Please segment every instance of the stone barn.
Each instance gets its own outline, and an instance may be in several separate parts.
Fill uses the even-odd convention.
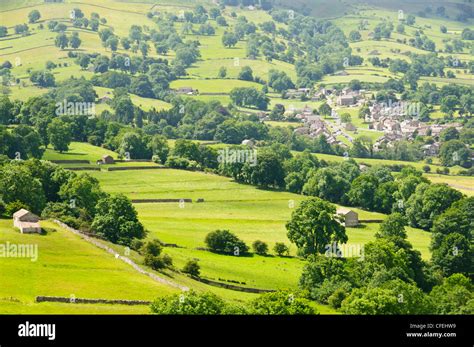
[[[104,164],[114,164],[115,162],[113,157],[109,155],[104,155],[102,158],[103,165]]]
[[[39,221],[39,217],[29,211],[24,209],[21,209],[13,214],[13,225],[19,229],[21,233],[41,233],[41,227]]]
[[[347,227],[354,227],[358,225],[359,224],[358,215],[357,213],[347,208],[338,208],[336,214],[342,216],[344,220],[344,225]]]

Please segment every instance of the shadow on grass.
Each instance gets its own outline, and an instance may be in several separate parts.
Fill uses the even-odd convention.
[[[40,235],[45,236],[49,234],[57,232],[57,229],[53,228],[41,228],[41,232]]]

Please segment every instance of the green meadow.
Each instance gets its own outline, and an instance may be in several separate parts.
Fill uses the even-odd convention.
[[[164,252],[172,256],[175,269],[181,269],[188,260],[195,259],[199,260],[202,277],[226,283],[238,283],[242,286],[264,289],[297,289],[297,285],[304,263],[301,259],[295,257],[296,249],[288,240],[286,236],[285,224],[294,208],[306,197],[289,193],[261,190],[254,187],[238,184],[227,178],[209,174],[167,169],[121,172],[91,172],[90,174],[99,179],[104,190],[110,193],[122,193],[132,198],[192,198],[195,202],[182,205],[178,203],[157,203],[135,204],[139,217],[149,232],[148,239],[157,238],[164,242],[175,244],[179,247],[167,247]],[[290,246],[290,257],[262,256],[253,254],[249,256],[234,256],[220,255],[199,249],[205,246],[204,239],[207,233],[217,229],[228,229],[235,233],[249,245],[257,239],[267,242],[271,249],[275,242],[284,242]],[[240,302],[250,299],[255,296],[213,287],[198,283],[176,272],[166,271],[172,280],[200,290],[210,290],[231,301]],[[348,245],[360,246],[374,239],[374,235],[378,228],[378,224],[365,224],[358,228],[346,228],[349,238]],[[430,237],[429,233],[416,229],[408,228],[409,241],[422,253],[423,258],[429,259],[430,255],[429,249]],[[355,209],[361,219],[385,219],[384,215]],[[328,313],[328,307],[320,306],[320,311]],[[204,203],[195,203],[196,198],[204,198]]]
[[[117,259],[112,255],[84,241],[79,237],[60,228],[52,222],[42,222],[42,227],[48,231],[45,235],[33,234],[22,234],[17,230],[13,228],[11,219],[1,219],[0,224],[0,244],[32,245],[37,247],[37,259],[7,257],[0,260],[0,312],[5,313],[121,313],[146,313],[149,309],[145,306],[137,306],[78,304],[35,303],[35,297],[40,295],[82,298],[94,298],[144,300],[152,300],[159,296],[174,293],[177,289],[159,283],[144,275],[138,274],[132,267]]]

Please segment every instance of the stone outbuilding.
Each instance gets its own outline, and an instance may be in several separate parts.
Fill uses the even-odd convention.
[[[104,164],[114,164],[115,162],[114,158],[112,156],[108,155],[104,155],[102,158],[103,165]]]
[[[344,225],[347,227],[354,227],[358,225],[359,224],[358,215],[357,213],[350,209],[341,207],[337,209],[337,215],[339,215],[343,217],[344,221]]]
[[[256,144],[255,143],[253,140],[249,139],[244,139],[241,144],[245,146],[252,147]]]
[[[39,221],[40,220],[38,216],[25,209],[21,209],[13,214],[13,225],[20,230],[21,233],[41,233],[41,227]]]

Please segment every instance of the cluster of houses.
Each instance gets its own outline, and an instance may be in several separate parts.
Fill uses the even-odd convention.
[[[306,106],[296,114],[295,118],[301,121],[301,123],[297,123],[301,125],[301,126],[294,130],[295,134],[304,135],[314,138],[324,135],[328,143],[332,145],[334,144],[338,144],[344,147],[348,146],[336,138],[337,134],[333,134],[329,125],[325,120],[318,115],[315,115],[310,107]]]
[[[413,140],[418,136],[430,136],[437,138],[443,130],[453,127],[460,131],[463,126],[459,123],[437,124],[428,124],[417,119],[413,119],[410,110],[399,105],[392,107],[382,104],[375,104],[369,108],[371,113],[366,116],[365,121],[369,123],[369,128],[378,131],[383,131],[384,135],[378,139],[374,145],[374,150],[377,151],[384,147],[392,147],[394,142],[402,140]],[[440,147],[440,142],[435,142],[423,146],[423,151],[426,156],[434,156],[438,155]]]
[[[285,92],[284,98],[289,99],[308,100],[315,101],[313,102],[334,98],[335,102],[340,106],[353,106],[362,105],[365,101],[365,96],[364,98],[365,90],[353,90],[347,87],[339,91],[335,89],[331,88],[323,88],[323,87],[318,90],[314,90],[310,88],[306,88],[290,89]]]
[[[314,90],[310,88],[306,88],[290,89],[285,92],[284,98],[289,99],[307,100],[316,101],[324,100],[328,98],[333,95],[337,95],[339,93],[335,89],[331,88],[327,88],[321,87],[320,89]]]

